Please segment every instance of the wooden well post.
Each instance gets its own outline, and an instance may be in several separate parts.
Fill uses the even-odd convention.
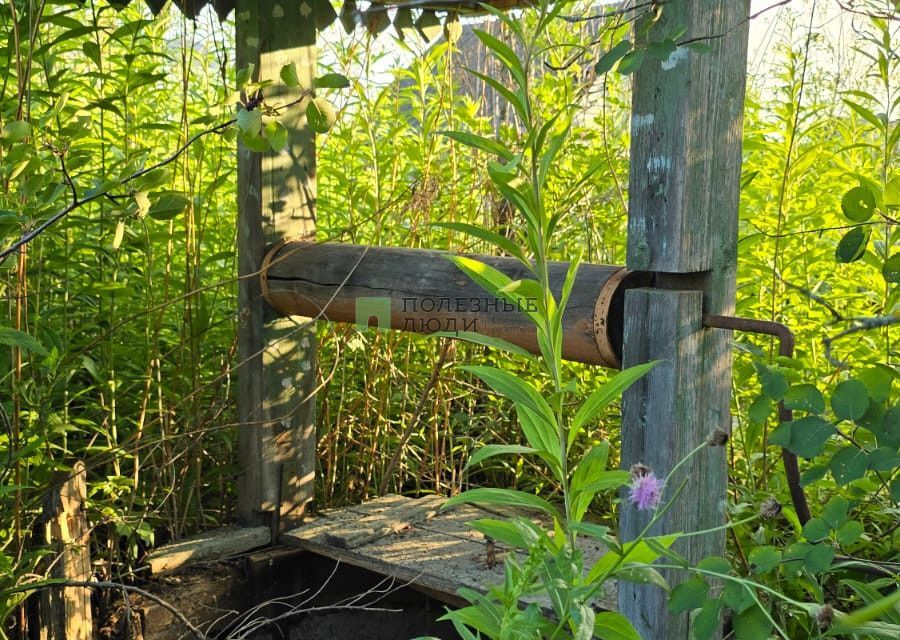
[[[257,274],[268,246],[287,240],[315,238],[315,135],[306,125],[303,105],[287,109],[280,117],[290,133],[287,148],[277,153],[255,153],[238,144],[238,252],[239,274],[238,297],[240,313],[238,329],[239,481],[238,518],[241,525],[269,525],[276,534],[280,519],[297,519],[313,496],[315,461],[315,403],[311,396],[315,383],[315,327],[304,318],[280,316],[270,309],[262,297]],[[281,67],[293,61],[302,87],[312,87],[316,63],[316,0],[262,2],[238,0],[236,4],[236,61],[238,69],[254,63],[254,77],[276,81],[265,93],[267,105],[285,104],[299,98],[301,89],[289,89],[278,80]]]
[[[673,0],[662,5],[664,18],[642,37],[658,42],[678,24],[688,28],[679,41],[702,41],[713,49],[703,54],[681,46],[663,63],[648,56],[634,77],[627,255],[627,268],[655,272],[656,289],[634,289],[625,293],[624,367],[655,359],[665,360],[624,395],[622,464],[625,469],[636,462],[648,465],[661,478],[717,427],[730,434],[731,333],[701,328],[703,313],[732,315],[734,309],[737,231],[749,2],[742,0]],[[676,503],[657,524],[653,533],[697,531],[725,524],[727,473],[725,447],[705,447],[670,481],[668,496],[686,477],[689,481]],[[618,592],[619,607],[646,640],[688,639],[688,615],[672,616],[667,611],[667,594],[657,587],[621,582]],[[680,540],[674,548],[694,563],[706,556],[724,554],[724,532]],[[623,503],[620,526],[622,539],[635,538],[649,520],[647,514]],[[684,577],[668,574],[673,583]]]

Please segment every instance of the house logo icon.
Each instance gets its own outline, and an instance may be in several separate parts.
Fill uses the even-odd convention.
[[[355,323],[358,329],[363,330],[368,327],[373,326],[379,329],[386,330],[391,328],[391,297],[372,296],[374,297],[358,297],[355,301]]]

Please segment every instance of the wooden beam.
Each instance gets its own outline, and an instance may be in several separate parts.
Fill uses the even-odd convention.
[[[449,254],[440,251],[337,244],[318,244],[295,242],[276,248],[266,260],[267,267],[261,275],[270,306],[284,314],[312,315],[327,320],[424,333],[443,331],[467,331],[505,340],[535,353],[539,351],[534,325],[516,304],[492,297],[447,259]],[[576,277],[563,320],[563,357],[569,360],[618,368],[620,363],[623,319],[623,294],[626,289],[649,284],[649,276],[613,266],[582,264]],[[471,256],[507,274],[513,280],[532,277],[522,264],[513,258],[490,256]],[[563,261],[550,264],[551,285],[558,300],[569,265]]]
[[[148,555],[147,562],[153,575],[176,571],[185,566],[202,562],[217,561],[261,547],[268,545],[271,539],[271,533],[268,526],[259,526],[255,527],[224,527],[204,532],[155,549]]]
[[[315,239],[315,135],[306,125],[303,105],[287,110],[280,118],[290,131],[287,149],[277,153],[255,153],[238,144],[238,240],[239,270],[238,389],[240,474],[237,518],[242,525],[268,525],[277,531],[279,518],[298,519],[313,496],[315,461],[315,402],[310,396],[315,385],[315,344],[313,327],[303,318],[284,317],[268,308],[261,296],[257,274],[268,246],[288,239]],[[281,66],[294,62],[302,88],[312,86],[316,63],[314,1],[304,0],[299,8],[291,3],[238,0],[236,15],[236,55],[238,69],[254,63],[256,77],[276,81],[264,94],[267,105],[285,104],[301,96],[301,89],[288,89],[278,80]]]
[[[672,291],[627,291],[623,365],[657,359],[668,361],[625,394],[623,405],[623,468],[642,461],[663,478],[679,460],[717,428],[730,434],[731,333],[700,328],[700,313],[731,315],[734,311],[737,227],[749,1],[743,0],[674,0],[661,5],[663,17],[648,30],[646,20],[636,25],[636,45],[662,40],[680,25],[688,29],[679,39],[706,42],[713,51],[702,53],[680,46],[663,62],[648,57],[634,77],[627,255],[627,268],[654,272],[656,286]],[[659,527],[666,532],[696,531],[725,523],[727,469],[724,447],[704,449],[692,463],[688,486]],[[646,640],[688,639],[688,615],[668,615],[665,594],[656,587],[621,584],[618,606]],[[724,535],[718,533],[685,539],[679,549],[691,562],[724,552]],[[626,505],[620,514],[623,539],[636,536],[646,516]]]

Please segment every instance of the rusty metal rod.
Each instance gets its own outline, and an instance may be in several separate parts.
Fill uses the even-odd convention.
[[[779,355],[789,358],[793,357],[795,340],[793,334],[787,326],[777,322],[729,316],[705,314],[702,319],[704,327],[769,335],[776,337],[779,342]],[[782,447],[782,459],[785,470],[788,486],[794,508],[801,524],[805,524],[811,517],[807,499],[800,483],[800,475],[798,461],[796,454]],[[793,418],[792,411],[786,408],[782,399],[778,404],[778,413],[780,422],[790,422]]]

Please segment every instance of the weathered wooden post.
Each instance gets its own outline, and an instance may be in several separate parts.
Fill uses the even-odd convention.
[[[280,316],[265,305],[257,276],[267,247],[284,240],[314,239],[316,187],[314,134],[306,125],[303,105],[290,108],[279,117],[289,130],[288,148],[278,153],[255,153],[238,145],[238,227],[239,281],[238,375],[239,451],[241,474],[239,483],[238,520],[243,525],[268,525],[277,533],[279,518],[297,518],[313,495],[315,460],[315,401],[310,397],[315,384],[315,356],[314,329],[302,318]],[[276,81],[265,93],[267,105],[285,104],[299,97],[301,89],[288,89],[278,81],[281,67],[293,61],[302,87],[312,88],[316,62],[315,0],[261,2],[238,0],[236,8],[236,62],[239,69],[254,63],[256,77]]]
[[[83,462],[77,461],[73,466],[71,473],[49,492],[43,515],[45,519],[41,527],[44,542],[55,554],[48,558],[51,565],[48,577],[54,579],[87,582],[91,580],[92,572],[89,541],[90,530],[87,524],[83,508],[87,497],[86,469]],[[82,587],[43,588],[39,598],[40,640],[90,640],[93,636],[91,597],[90,589]]]
[[[665,361],[624,395],[622,466],[645,463],[661,478],[716,428],[730,433],[731,333],[701,328],[702,313],[733,314],[742,128],[748,29],[748,2],[740,0],[673,0],[662,5],[662,19],[647,32],[637,25],[638,38],[660,41],[680,24],[688,28],[679,41],[701,41],[713,48],[704,54],[681,45],[662,63],[648,57],[634,77],[627,256],[627,268],[655,272],[657,288],[626,291],[623,365],[628,366],[657,358]],[[655,533],[699,530],[724,524],[727,474],[725,447],[706,447],[670,482],[670,492],[687,477],[686,490],[654,529]],[[657,587],[620,583],[618,595],[620,609],[646,640],[689,638],[687,615],[673,616],[667,612],[667,595]],[[684,539],[675,548],[693,561],[724,552],[724,533]],[[630,505],[622,505],[621,534],[624,540],[638,536],[649,517]]]

